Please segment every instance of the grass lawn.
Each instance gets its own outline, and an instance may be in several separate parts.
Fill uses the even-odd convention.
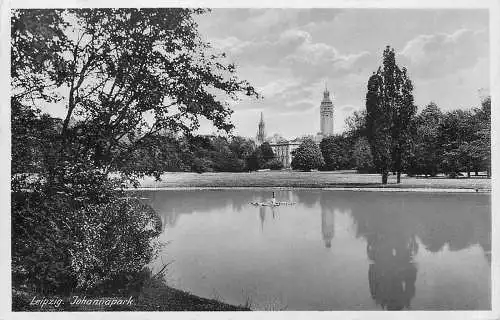
[[[264,172],[238,173],[221,172],[217,173],[204,173],[200,174],[187,172],[175,173],[164,173],[160,182],[151,177],[144,178],[141,182],[141,187],[161,188],[190,187],[298,187],[321,188],[329,187],[354,188],[413,188],[458,189],[468,189],[491,190],[491,179],[481,176],[468,178],[464,177],[453,179],[442,177],[427,178],[423,177],[401,177],[401,184],[396,184],[396,179],[394,175],[389,176],[388,184],[384,186],[381,182],[381,176],[377,174],[361,174],[351,171],[313,172],[285,171],[268,171]]]

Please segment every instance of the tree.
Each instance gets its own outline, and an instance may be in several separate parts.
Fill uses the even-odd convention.
[[[62,53],[68,40],[67,36],[63,31],[66,26],[63,16],[63,10],[51,9],[31,9],[29,10],[13,10],[11,17],[11,80],[12,92],[11,99],[19,103],[23,101],[36,101],[40,99],[47,101],[57,101],[60,97],[52,90],[61,85],[62,77],[66,66]]]
[[[240,159],[246,160],[244,159],[246,159],[251,155],[255,148],[255,144],[253,140],[249,139],[239,136],[235,136],[234,138],[233,136],[229,145],[230,150]]]
[[[454,178],[460,171],[467,171],[469,176],[472,168],[472,159],[476,156],[470,152],[474,152],[472,148],[465,145],[473,142],[476,138],[476,132],[473,114],[468,110],[452,110],[444,114],[439,129],[439,142],[443,151],[443,157],[441,160],[443,171]]]
[[[487,176],[490,177],[491,175],[491,98],[492,97],[488,96],[481,101],[481,107],[475,111],[475,115],[477,119],[478,127],[476,133],[477,138],[476,142],[479,147],[478,153],[478,157],[480,162],[478,165],[483,168],[487,171]]]
[[[182,152],[188,151],[181,161],[196,160],[189,145],[193,130],[199,127],[199,118],[207,118],[216,128],[230,133],[233,126],[229,118],[232,112],[225,98],[238,100],[241,94],[258,97],[250,83],[237,78],[235,65],[225,62],[223,53],[216,52],[198,33],[194,16],[206,12],[199,9],[184,9],[156,8],[146,9],[13,10],[11,24],[13,140],[15,146],[31,141],[23,152],[35,154],[28,163],[13,166],[14,171],[34,172],[40,178],[27,189],[13,186],[12,205],[13,237],[12,241],[13,281],[15,287],[32,289],[42,293],[62,293],[65,289],[89,290],[128,278],[148,264],[154,256],[153,240],[160,232],[158,216],[136,199],[131,200],[123,191],[125,179],[131,180],[138,175],[152,173],[150,164],[137,170],[121,172],[123,179],[114,179],[107,174],[117,169],[139,149],[151,157],[160,158],[167,152],[153,142],[160,132],[182,133],[188,138],[178,145]],[[36,112],[41,103],[64,103],[66,113],[61,121]],[[34,140],[49,137],[46,146],[37,146]],[[20,175],[12,175],[15,183]],[[209,154],[217,150],[201,151]]]
[[[400,71],[394,60],[396,85],[395,100],[391,105],[393,118],[392,131],[392,148],[393,168],[397,175],[397,183],[400,183],[401,172],[408,157],[408,151],[412,144],[411,124],[417,112],[417,108],[414,103],[413,93],[412,95],[413,87],[412,83],[407,74],[407,70],[404,66]],[[392,50],[391,56],[394,56],[394,50]]]
[[[225,55],[215,52],[199,36],[193,16],[206,11],[197,9],[184,9],[157,8],[153,9],[87,9],[56,11],[59,16],[71,21],[70,26],[62,27],[63,34],[69,33],[69,28],[75,28],[76,39],[66,38],[62,45],[56,47],[55,56],[62,57],[64,68],[53,70],[51,85],[57,87],[65,87],[69,89],[65,98],[67,110],[60,135],[65,148],[82,154],[93,153],[93,164],[107,169],[121,157],[125,157],[147,137],[165,129],[175,132],[180,131],[188,134],[199,126],[199,117],[205,117],[221,130],[230,131],[233,127],[229,120],[232,110],[213,93],[220,92],[234,99],[242,92],[250,96],[256,96],[255,90],[248,83],[237,78],[234,64],[226,64],[222,61]],[[77,132],[71,132],[70,119],[84,119]],[[99,137],[76,144],[72,143],[82,137]],[[25,88],[33,85],[29,82],[23,82]],[[146,114],[153,120],[146,121]],[[23,99],[22,103],[29,103],[28,99]]]
[[[323,138],[320,143],[320,147],[325,163],[323,170],[335,170],[348,169],[351,164],[352,149],[350,145],[348,138],[341,135],[334,135]]]
[[[263,167],[265,163],[263,159],[262,152],[260,148],[256,148],[251,155],[247,158],[246,165],[247,169],[251,171],[259,170],[259,169],[263,168]]]
[[[345,122],[346,126],[346,135],[356,141],[358,138],[367,136],[366,127],[366,109],[361,111],[354,111],[352,115],[346,118]]]
[[[361,173],[368,173],[372,172],[374,167],[372,154],[371,153],[370,146],[366,138],[360,137],[356,142],[354,146],[353,157],[357,171]]]
[[[305,139],[294,152],[292,161],[291,165],[294,170],[311,171],[309,170],[321,168],[324,164],[324,160],[321,151],[314,141],[310,139]]]
[[[410,124],[416,112],[412,93],[413,87],[405,68],[400,69],[396,63],[394,50],[387,46],[383,54],[383,65],[369,78],[366,99],[366,121],[367,135],[372,151],[376,168],[382,175],[382,183],[386,185],[389,170],[392,169],[397,172],[397,182],[400,183],[400,175],[406,155],[406,150],[410,145]]]
[[[366,116],[367,136],[373,158],[375,167],[382,176],[382,183],[386,185],[391,161],[390,117],[390,111],[388,103],[384,102],[383,91],[383,80],[379,69],[379,72],[373,74],[368,81],[368,89],[366,97],[366,104],[367,118]]]
[[[412,154],[409,160],[409,168],[407,169],[410,174],[422,174],[434,176],[438,173],[442,155],[442,148],[439,141],[439,130],[442,120],[443,115],[438,106],[433,102],[432,102],[424,108],[421,113],[417,115],[414,121],[415,130],[412,139],[414,143]]]
[[[258,147],[261,149],[262,155],[264,162],[267,162],[275,158],[274,152],[273,151],[269,143],[268,142],[264,142]]]

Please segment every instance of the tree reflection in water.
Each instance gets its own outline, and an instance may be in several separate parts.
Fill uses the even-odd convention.
[[[414,236],[407,239],[392,236],[389,234],[372,234],[367,236],[367,255],[372,262],[369,266],[368,277],[371,296],[378,305],[387,310],[400,310],[410,307],[410,302],[415,294],[415,285],[417,272],[417,268],[412,261],[413,256],[418,252],[418,245]]]
[[[413,224],[405,213],[404,202],[394,200],[386,202],[373,201],[365,203],[358,201],[347,203],[340,199],[335,201],[325,194],[320,200],[322,212],[322,231],[327,247],[333,237],[334,225],[334,210],[350,212],[357,227],[357,236],[365,238],[367,245],[366,251],[370,262],[368,273],[369,290],[372,298],[383,310],[400,310],[410,308],[410,303],[415,294],[415,284],[417,276],[417,268],[412,259],[418,253],[418,245]],[[366,212],[366,208],[371,208],[370,213]]]

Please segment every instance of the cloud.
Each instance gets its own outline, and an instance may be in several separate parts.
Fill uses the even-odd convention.
[[[489,52],[488,34],[486,30],[481,30],[477,31],[468,29],[459,29],[452,33],[441,33],[430,35],[420,35],[407,42],[400,54],[402,55],[402,61],[408,63],[411,73],[420,77],[440,77],[457,71],[461,69],[466,69],[475,65],[480,58],[488,56]]]
[[[234,105],[234,118],[240,131],[253,135],[262,110],[270,131],[278,132],[291,137],[305,133],[315,133],[319,126],[319,107],[325,82],[334,98],[335,112],[335,133],[344,127],[344,119],[354,111],[364,109],[367,79],[382,64],[382,51],[388,44],[400,51],[396,57],[398,64],[407,67],[415,88],[415,102],[421,106],[432,100],[437,101],[443,109],[473,105],[477,99],[477,88],[489,88],[488,25],[488,10],[424,10],[348,9],[342,10],[306,9],[214,9],[211,14],[207,15],[200,30],[214,46],[228,54],[229,59],[237,64],[239,77],[249,81],[264,96],[262,100],[244,100]]]
[[[226,36],[229,32],[236,37],[243,40],[253,40],[262,38],[263,35],[278,34],[285,30],[295,28],[300,28],[314,21],[316,23],[332,21],[344,10],[323,8],[311,9],[294,9],[290,8],[286,9],[281,8],[267,9],[236,9],[219,8],[213,9],[211,13],[197,17],[202,29],[209,31],[213,35],[220,37]]]
[[[306,31],[298,29],[288,29],[273,37],[264,39],[259,41],[252,41],[242,40],[233,36],[221,39],[216,39],[212,40],[213,46],[220,50],[228,53],[231,58],[238,64],[274,67],[284,67],[289,68],[294,71],[295,76],[302,76],[308,79],[321,77],[334,71],[337,75],[360,71],[373,63],[374,58],[368,51],[364,51],[348,54],[343,54],[333,46],[325,43],[313,41],[311,34]]]

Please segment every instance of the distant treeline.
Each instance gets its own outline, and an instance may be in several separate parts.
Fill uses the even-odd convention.
[[[412,122],[410,148],[404,151],[409,155],[403,166],[404,172],[410,175],[425,175],[434,176],[441,173],[454,177],[461,172],[485,172],[490,173],[490,116],[491,100],[488,96],[482,102],[480,107],[464,110],[455,110],[442,112],[436,104],[432,102],[419,113]],[[273,152],[267,141],[258,147],[252,139],[239,136],[221,136],[213,135],[181,136],[165,133],[159,133],[144,139],[139,147],[129,153],[116,157],[112,170],[130,173],[145,172],[151,175],[159,175],[165,172],[244,172],[267,168],[275,170],[282,169],[282,165]],[[366,130],[366,112],[354,112],[346,121],[347,129],[343,134],[330,136],[323,139],[319,146],[325,164],[318,168],[325,171],[336,170],[356,170],[361,173],[376,173]],[[24,165],[24,171],[36,172],[47,166],[42,163],[50,160],[52,150],[51,143],[40,143],[40,141],[49,141],[56,135],[58,124],[62,121],[45,115],[30,129],[31,139],[23,139],[23,147],[13,148],[14,157],[18,160],[12,165]],[[27,127],[20,128],[13,128],[26,131]]]
[[[281,161],[277,160],[268,141],[257,147],[253,140],[238,136],[229,137],[212,135],[179,136],[166,132],[145,137],[133,150],[129,151],[125,148],[110,154],[102,152],[103,147],[89,135],[84,143],[86,149],[74,149],[73,153],[88,153],[96,161],[102,161],[111,162],[109,171],[118,171],[128,174],[142,174],[158,176],[165,172],[237,172],[252,171],[265,168],[274,169],[282,169]],[[54,118],[46,114],[36,114],[20,106],[13,105],[13,119],[25,119],[24,124],[14,122],[13,131],[13,172],[34,173],[42,173],[50,169],[53,161],[62,119]],[[85,130],[80,123],[76,123],[71,127],[72,131]]]

